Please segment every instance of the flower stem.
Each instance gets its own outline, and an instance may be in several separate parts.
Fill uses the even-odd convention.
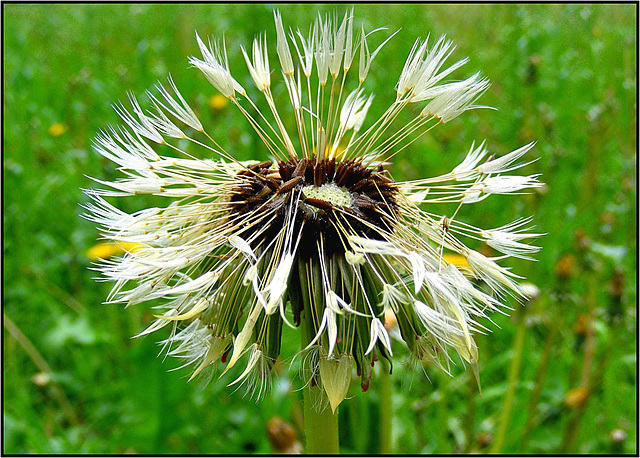
[[[380,443],[379,454],[388,454],[392,453],[392,419],[393,415],[392,400],[391,377],[389,373],[389,363],[385,360],[381,358],[380,365],[379,396],[379,411]]]
[[[4,327],[8,332],[18,343],[24,350],[40,371],[50,376],[53,372],[50,366],[30,340],[24,334],[18,326],[3,312],[3,323]],[[76,426],[80,423],[80,421],[74,410],[72,405],[62,389],[56,381],[52,379],[51,384],[51,391],[53,395],[59,403],[63,412],[71,425]]]
[[[593,325],[594,313],[597,303],[597,289],[599,284],[596,277],[595,273],[591,272],[588,291],[586,300],[588,308],[588,320],[586,324],[586,334],[583,353],[583,362],[581,375],[578,387],[586,389],[586,395],[573,412],[570,417],[565,427],[562,442],[560,446],[560,453],[565,454],[574,453],[577,448],[576,443],[578,439],[580,424],[589,398],[592,393],[593,388],[592,383],[592,368],[594,360],[595,346],[595,338]]]
[[[338,413],[331,410],[326,395],[321,386],[316,385],[309,380],[303,390],[303,406],[306,443],[305,452],[309,454],[339,454]],[[309,282],[304,271],[304,265],[300,265],[299,289],[298,293],[290,297],[291,302],[297,301],[296,307],[301,310],[300,317],[301,348],[306,348],[311,340],[309,329],[312,325],[310,309],[313,302],[310,293]]]
[[[468,385],[467,404],[467,409],[464,421],[465,445],[462,453],[467,454],[471,453],[474,443],[475,416],[476,406],[476,400],[478,393],[478,387],[476,379],[471,373],[467,373],[468,378],[467,387]]]
[[[507,390],[505,394],[501,415],[498,424],[498,431],[494,442],[490,452],[492,454],[498,454],[502,453],[511,416],[514,405],[515,396],[518,385],[518,378],[523,358],[526,326],[525,315],[525,308],[521,307],[518,311],[518,325],[513,346],[513,355],[509,371],[507,383]]]
[[[555,340],[559,330],[556,322],[552,321],[549,326],[545,340],[542,357],[536,375],[534,385],[527,409],[527,419],[522,434],[521,451],[526,451],[530,434],[537,425],[538,421],[536,417],[538,410],[539,401],[540,401],[553,351]]]
[[[306,448],[305,452],[308,454],[339,454],[338,418],[338,414],[332,412],[328,405],[321,411],[317,410],[326,403],[323,398],[325,395],[319,387],[308,384],[303,391],[305,432],[306,440]]]

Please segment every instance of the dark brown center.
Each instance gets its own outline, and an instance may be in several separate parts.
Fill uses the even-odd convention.
[[[298,253],[306,259],[317,252],[317,245],[320,239],[326,254],[343,254],[349,246],[346,237],[351,234],[375,239],[382,239],[382,233],[392,231],[396,220],[397,212],[396,194],[398,190],[393,180],[386,175],[381,167],[373,169],[364,166],[360,160],[337,161],[333,159],[291,159],[279,162],[277,171],[269,160],[252,166],[236,175],[237,184],[232,191],[229,210],[230,216],[241,226],[236,234],[245,239],[251,239],[252,249],[260,250],[273,240],[282,229],[288,214],[292,215],[295,236],[302,230]]]

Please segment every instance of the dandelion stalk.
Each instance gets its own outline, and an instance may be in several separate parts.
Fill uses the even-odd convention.
[[[582,368],[579,383],[579,388],[583,390],[584,394],[571,413],[563,432],[563,436],[559,451],[563,454],[575,453],[576,447],[581,421],[593,388],[592,383],[592,369],[596,344],[593,326],[594,314],[597,304],[597,296],[599,284],[595,273],[592,269],[589,273],[588,290],[586,300],[588,311],[588,317],[585,324],[586,332],[582,358]]]
[[[384,360],[380,363],[379,378],[379,403],[378,401],[379,417],[380,445],[379,454],[391,454],[393,449],[392,439],[393,409],[392,396],[391,375],[389,372],[390,368],[388,362]]]
[[[304,423],[306,444],[305,448],[306,454],[339,454],[339,446],[338,412],[331,409],[327,399],[327,395],[318,383],[317,373],[313,373],[303,388],[303,401]],[[313,327],[312,319],[309,311],[313,298],[306,292],[311,290],[307,276],[300,274],[299,283],[294,284],[300,287],[295,289],[299,294],[289,295],[293,307],[300,310],[304,310],[300,315],[301,347],[306,349],[314,337],[307,331]],[[301,262],[298,269],[302,272],[306,267]]]
[[[3,325],[8,332],[20,345],[25,351],[35,365],[41,372],[50,376],[53,372],[51,368],[47,362],[30,340],[26,337],[19,327],[3,312]],[[81,423],[72,405],[57,381],[52,381],[52,393],[60,405],[62,411],[71,425],[76,426]]]
[[[476,404],[476,399],[478,395],[478,387],[477,382],[471,374],[468,374],[467,390],[467,409],[464,422],[465,443],[463,453],[467,454],[471,452],[474,444],[475,418]]]
[[[326,396],[320,387],[308,385],[303,391],[305,432],[306,442],[305,452],[308,454],[318,454],[322,455],[339,453],[339,444],[338,413],[333,413],[330,407],[327,405],[320,411],[318,411],[318,405],[326,404]]]
[[[526,316],[525,308],[523,307],[517,311],[517,328],[513,346],[513,352],[506,385],[507,387],[501,412],[498,423],[496,437],[491,449],[491,454],[498,454],[502,453],[514,405],[515,396],[518,386],[518,379],[523,358],[525,337],[526,325],[525,314]]]
[[[527,445],[532,431],[536,425],[537,421],[536,417],[537,413],[537,408],[542,395],[546,378],[548,368],[554,348],[556,337],[559,331],[558,326],[553,320],[549,325],[544,344],[540,363],[536,375],[533,388],[527,409],[527,419],[523,431],[521,435],[522,439],[522,451],[526,450]]]
[[[370,415],[369,415],[371,403],[368,399],[363,396],[357,396],[349,403],[350,431],[350,437],[353,443],[353,449],[364,453],[371,449],[369,446],[372,441],[372,427]]]

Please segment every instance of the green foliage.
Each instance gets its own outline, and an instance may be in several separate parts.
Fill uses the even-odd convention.
[[[446,172],[460,161],[473,141],[487,139],[490,150],[502,155],[534,139],[539,160],[524,172],[542,173],[547,189],[521,198],[495,197],[463,210],[462,216],[471,223],[492,228],[534,213],[538,230],[545,233],[538,263],[513,262],[514,269],[540,288],[540,298],[521,313],[495,319],[500,328],[478,339],[483,396],[479,398],[473,375],[459,364],[451,367],[452,377],[431,368],[395,364],[392,384],[394,452],[401,453],[487,452],[500,427],[510,366],[517,357],[521,363],[502,451],[506,453],[637,453],[636,263],[637,243],[636,184],[636,7],[632,5],[368,5],[355,7],[355,15],[369,29],[380,26],[402,30],[375,59],[366,90],[377,93],[371,116],[379,114],[394,96],[393,87],[415,37],[448,35],[458,46],[453,58],[470,57],[467,74],[480,69],[494,84],[481,101],[500,111],[473,110],[418,141],[395,158],[392,173],[401,180]],[[152,318],[150,310],[101,305],[111,285],[95,282],[85,252],[98,238],[94,225],[80,218],[83,187],[93,186],[87,176],[110,178],[116,174],[114,166],[91,150],[90,141],[99,128],[119,122],[109,104],[126,98],[128,89],[139,95],[170,73],[213,134],[242,160],[267,154],[232,108],[214,109],[206,103],[215,90],[187,64],[186,56],[197,54],[194,34],[225,36],[232,68],[246,88],[250,85],[238,48],[264,29],[274,44],[271,7],[254,5],[19,5],[4,5],[3,274],[4,311],[52,368],[47,375],[5,325],[3,355],[4,453],[268,453],[265,425],[272,416],[281,415],[301,431],[299,387],[284,360],[271,394],[258,404],[234,392],[214,376],[210,385],[198,380],[186,383],[190,372],[169,359],[163,362],[153,337],[131,340]],[[340,411],[342,449],[346,452],[375,453],[379,442],[376,379],[364,395],[356,382]],[[284,23],[306,30],[318,7],[281,5]],[[571,403],[586,363],[590,393],[582,406]],[[575,262],[568,278],[558,278],[557,262],[569,253]],[[525,327],[524,352],[514,353],[512,345],[519,325]],[[125,199],[121,204],[129,211],[162,200]],[[284,355],[294,353],[298,336],[285,330]],[[617,428],[628,436],[618,450],[609,435]],[[69,400],[72,415],[61,406],[60,395]],[[377,32],[371,39],[381,41],[387,32]],[[623,279],[618,300],[615,279]]]

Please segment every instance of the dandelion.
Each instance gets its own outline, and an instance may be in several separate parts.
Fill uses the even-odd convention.
[[[302,339],[301,374],[307,387],[321,387],[332,414],[347,394],[354,367],[364,392],[369,388],[373,364],[382,357],[391,363],[394,343],[385,325],[385,315],[394,317],[402,340],[415,361],[429,361],[449,372],[455,352],[477,371],[478,351],[473,335],[486,329],[479,321],[506,306],[506,296],[524,297],[516,275],[498,262],[510,256],[528,259],[539,249],[524,242],[539,235],[524,227],[532,221],[525,218],[492,230],[479,229],[458,219],[461,207],[495,194],[510,194],[541,186],[537,175],[517,176],[509,174],[528,163],[517,162],[533,147],[532,143],[499,158],[489,157],[484,143],[471,149],[461,164],[443,176],[397,183],[386,168],[390,159],[422,135],[473,108],[490,83],[477,73],[464,80],[449,79],[467,60],[446,64],[455,47],[446,38],[417,40],[399,72],[397,86],[376,91],[376,100],[388,100],[388,109],[368,120],[373,98],[365,83],[376,57],[393,34],[375,48],[370,43],[374,32],[357,31],[350,12],[342,16],[319,17],[307,33],[285,30],[280,13],[275,13],[276,36],[258,35],[239,61],[229,60],[224,41],[206,43],[196,36],[202,57],[188,58],[227,101],[239,110],[269,153],[269,160],[242,162],[211,137],[170,78],[168,89],[161,85],[149,94],[153,107],[146,112],[132,94],[130,112],[122,104],[114,107],[127,126],[101,131],[94,142],[98,152],[118,164],[124,177],[112,182],[96,180],[108,188],[89,190],[88,218],[99,224],[104,239],[139,245],[121,258],[103,259],[98,266],[104,280],[115,282],[106,302],[132,305],[159,299],[157,318],[140,336],[169,326],[169,336],[164,342],[169,354],[179,357],[198,374],[210,365],[221,365],[225,372],[244,361],[231,385],[244,384],[257,396],[268,387],[271,369],[281,352],[281,336],[287,327],[299,330]],[[108,202],[108,198],[148,194],[167,198],[165,205],[128,214]],[[256,90],[245,90],[231,74],[243,59]],[[432,212],[441,203],[458,203],[455,213],[443,216]],[[493,259],[474,250],[484,242],[504,255]],[[403,110],[415,115],[406,125],[397,120]],[[200,152],[195,156],[184,149],[189,145]],[[270,88],[281,83],[287,91]],[[274,71],[276,59],[282,71]]]
[[[141,247],[141,245],[136,243],[120,243],[108,242],[106,243],[98,243],[87,250],[86,249],[85,255],[91,260],[103,259],[111,256],[123,254],[128,251],[133,251]]]
[[[47,131],[50,135],[54,137],[58,137],[62,135],[67,132],[68,128],[67,124],[61,123],[53,123],[47,130]]]

